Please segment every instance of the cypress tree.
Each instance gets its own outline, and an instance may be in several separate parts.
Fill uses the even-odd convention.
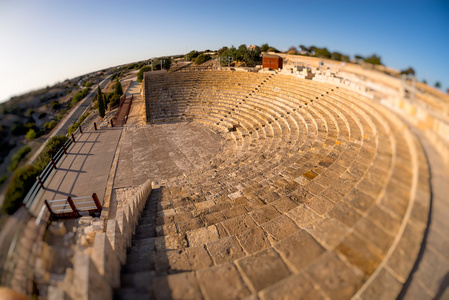
[[[98,86],[97,90],[98,108],[99,116],[103,118],[105,115],[105,105],[102,93],[100,87]]]
[[[117,78],[115,86],[115,94],[119,95],[119,96],[123,95],[123,91],[122,86],[119,80],[117,79],[119,78]]]

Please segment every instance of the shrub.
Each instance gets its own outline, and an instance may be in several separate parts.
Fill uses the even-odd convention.
[[[59,102],[54,100],[55,101],[53,101],[50,103],[51,109],[56,110],[58,110],[60,108],[60,104]]]
[[[381,58],[382,57],[375,55],[377,54],[375,54],[371,55],[371,56],[364,59],[365,62],[375,65],[382,65]]]
[[[142,82],[143,77],[143,73],[151,70],[151,67],[149,66],[144,66],[146,67],[142,67],[139,71],[137,75],[137,82]]]
[[[186,60],[189,61],[194,61],[200,54],[201,53],[195,50],[193,50],[189,52],[186,56]]]
[[[120,103],[120,96],[116,94],[115,94],[110,98],[109,103],[109,108],[112,108],[116,106]]]
[[[111,82],[112,81],[119,78],[121,76],[121,72],[118,71],[114,72],[114,73],[111,78]]]
[[[40,119],[41,119],[47,116],[47,113],[45,112],[43,112],[39,114],[38,117]]]
[[[53,136],[47,143],[44,149],[40,154],[36,160],[34,164],[34,166],[42,170],[43,170],[45,166],[49,163],[51,159],[68,139],[66,136],[58,135],[57,136]]]
[[[7,189],[2,209],[5,213],[12,214],[19,208],[26,195],[33,185],[37,177],[43,170],[50,160],[67,140],[67,136],[54,136],[49,141],[33,165],[29,165],[18,167],[13,174],[11,178],[11,181]]]
[[[7,179],[8,177],[5,173],[4,175],[0,177],[0,187]]]
[[[66,113],[67,113],[67,109],[62,109],[64,110],[61,110],[57,116],[58,120],[61,120]]]
[[[24,115],[27,117],[29,117],[34,113],[34,109],[30,108],[28,108]]]
[[[44,127],[44,129],[49,130],[53,129],[56,125],[56,121],[55,120],[51,120],[53,121],[47,122],[43,125]]]
[[[199,65],[204,63],[205,62],[211,59],[211,56],[207,54],[205,55],[206,54],[202,54],[198,56],[195,60],[195,64]]]
[[[103,96],[103,101],[105,109],[105,111],[107,107],[109,102],[110,102],[110,100],[113,96],[115,93],[114,91],[112,92],[101,95]]]
[[[35,139],[37,134],[36,133],[34,129],[28,129],[30,130],[26,133],[25,137],[26,139],[31,140]]]
[[[27,165],[18,168],[12,176],[11,181],[6,192],[4,202],[2,207],[2,211],[10,215],[14,213],[21,205],[26,195],[33,185],[38,175],[42,170],[38,168],[33,165]]]
[[[89,88],[86,88],[76,93],[72,98],[72,100],[69,106],[72,107],[77,103],[83,99],[88,93],[89,92]]]
[[[98,86],[97,90],[98,108],[99,115],[102,119],[105,115],[105,105],[103,97],[101,91],[100,87]]]
[[[115,94],[120,96],[123,95],[123,91],[122,86],[120,82],[117,77],[117,79],[114,87],[114,92]]]
[[[161,70],[161,66],[163,69],[169,70],[167,69],[170,69],[172,62],[170,58],[168,57],[163,57],[154,62],[153,65],[154,69],[159,70]],[[162,67],[161,65],[161,61],[162,63]]]
[[[14,171],[17,167],[20,161],[31,151],[31,147],[27,146],[24,146],[16,153],[11,157],[11,162],[7,168],[10,172]]]

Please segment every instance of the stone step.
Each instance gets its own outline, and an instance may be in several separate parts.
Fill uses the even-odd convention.
[[[151,300],[155,299],[152,293],[147,292],[144,290],[139,289],[131,287],[132,288],[122,288],[116,291],[115,290],[114,299],[121,300],[127,300],[131,299],[140,300]]]

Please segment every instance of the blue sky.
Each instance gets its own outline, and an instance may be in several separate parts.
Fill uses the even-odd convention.
[[[52,0],[30,1],[0,0],[0,101],[7,100],[11,96],[104,68],[163,55],[180,54],[193,50],[217,49],[224,45],[254,44],[259,45],[266,42],[282,50],[301,44],[321,47],[351,55],[359,54],[365,56],[375,53],[381,56],[383,63],[397,69],[404,69],[410,66],[414,67],[419,80],[426,79],[432,86],[437,80],[441,82],[443,91],[449,88],[449,58],[449,1],[247,1],[86,1],[68,1]]]

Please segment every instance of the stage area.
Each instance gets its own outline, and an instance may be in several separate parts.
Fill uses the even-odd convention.
[[[217,130],[205,126],[199,123],[191,123],[184,122],[179,123],[148,125],[137,128],[129,128],[124,135],[120,152],[118,166],[114,184],[114,188],[127,187],[139,185],[143,183],[148,179],[157,182],[162,181],[189,173],[206,165],[217,154],[224,144],[223,134]]]

